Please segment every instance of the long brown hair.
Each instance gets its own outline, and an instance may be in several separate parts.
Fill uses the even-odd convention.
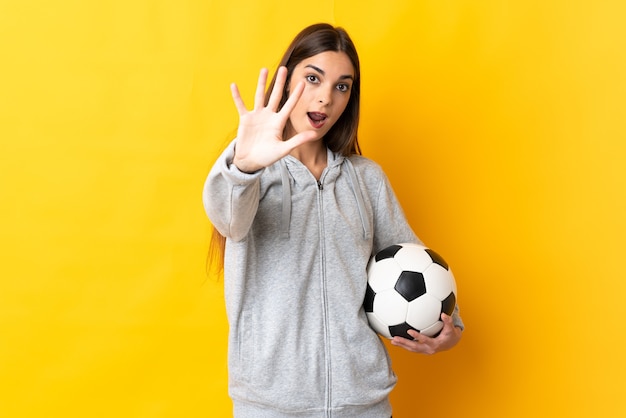
[[[303,60],[326,51],[343,52],[348,56],[354,68],[354,78],[348,103],[342,115],[326,134],[323,139],[326,146],[331,150],[345,156],[361,153],[357,135],[360,112],[360,87],[361,83],[359,58],[354,44],[348,34],[343,28],[324,23],[318,23],[307,27],[297,34],[285,52],[279,64],[286,67],[288,71],[287,80],[279,107],[283,106],[289,95],[289,81],[295,67]],[[211,265],[219,272],[223,271],[224,263],[225,238],[213,227],[207,262],[207,271]],[[276,81],[276,73],[275,73],[266,92],[266,105]]]

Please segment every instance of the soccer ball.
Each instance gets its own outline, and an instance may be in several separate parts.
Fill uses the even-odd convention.
[[[456,305],[457,289],[455,279],[447,264],[442,257],[429,248],[416,244],[405,243],[389,246],[376,254],[370,261],[367,268],[368,284],[364,302],[364,308],[371,327],[382,336],[390,339],[396,336],[413,339],[406,331],[413,329],[427,336],[436,336],[443,328],[441,313],[451,315]]]

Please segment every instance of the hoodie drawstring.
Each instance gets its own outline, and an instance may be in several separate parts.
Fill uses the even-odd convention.
[[[289,180],[289,174],[284,159],[280,159],[280,167],[282,187],[282,206],[281,229],[281,234],[282,238],[287,239],[289,238],[289,233],[291,214],[291,184]]]
[[[354,168],[350,160],[347,157],[345,160],[346,166],[349,176],[352,188],[356,198],[358,209],[363,229],[363,239],[367,240],[371,237],[370,224],[366,218],[366,214],[364,201],[361,189],[359,185],[357,176]]]

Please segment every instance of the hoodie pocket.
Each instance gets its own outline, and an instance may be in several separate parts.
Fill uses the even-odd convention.
[[[249,311],[244,311],[241,316],[237,336],[238,338],[236,346],[237,352],[234,356],[236,363],[231,365],[236,375],[238,380],[249,382],[251,379],[251,369],[254,362],[254,336],[252,320],[252,315]]]

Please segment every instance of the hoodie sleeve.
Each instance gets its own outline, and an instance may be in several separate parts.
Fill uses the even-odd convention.
[[[263,169],[251,174],[242,172],[232,163],[235,151],[235,141],[232,141],[216,161],[211,170],[204,184],[203,195],[203,203],[207,215],[215,227],[222,235],[235,241],[240,241],[246,236],[252,224],[258,208],[260,195],[260,179]]]
[[[403,211],[393,191],[390,183],[387,177],[383,174],[379,187],[374,214],[374,254],[390,245],[405,242],[410,242],[425,245],[421,241],[415,234],[407,221]],[[463,331],[465,327],[463,321],[460,315],[458,304],[457,304],[452,314],[453,323]]]
[[[386,175],[381,170],[381,175],[374,207],[374,230],[373,255],[390,245],[406,242],[422,244],[408,223],[401,207]]]

